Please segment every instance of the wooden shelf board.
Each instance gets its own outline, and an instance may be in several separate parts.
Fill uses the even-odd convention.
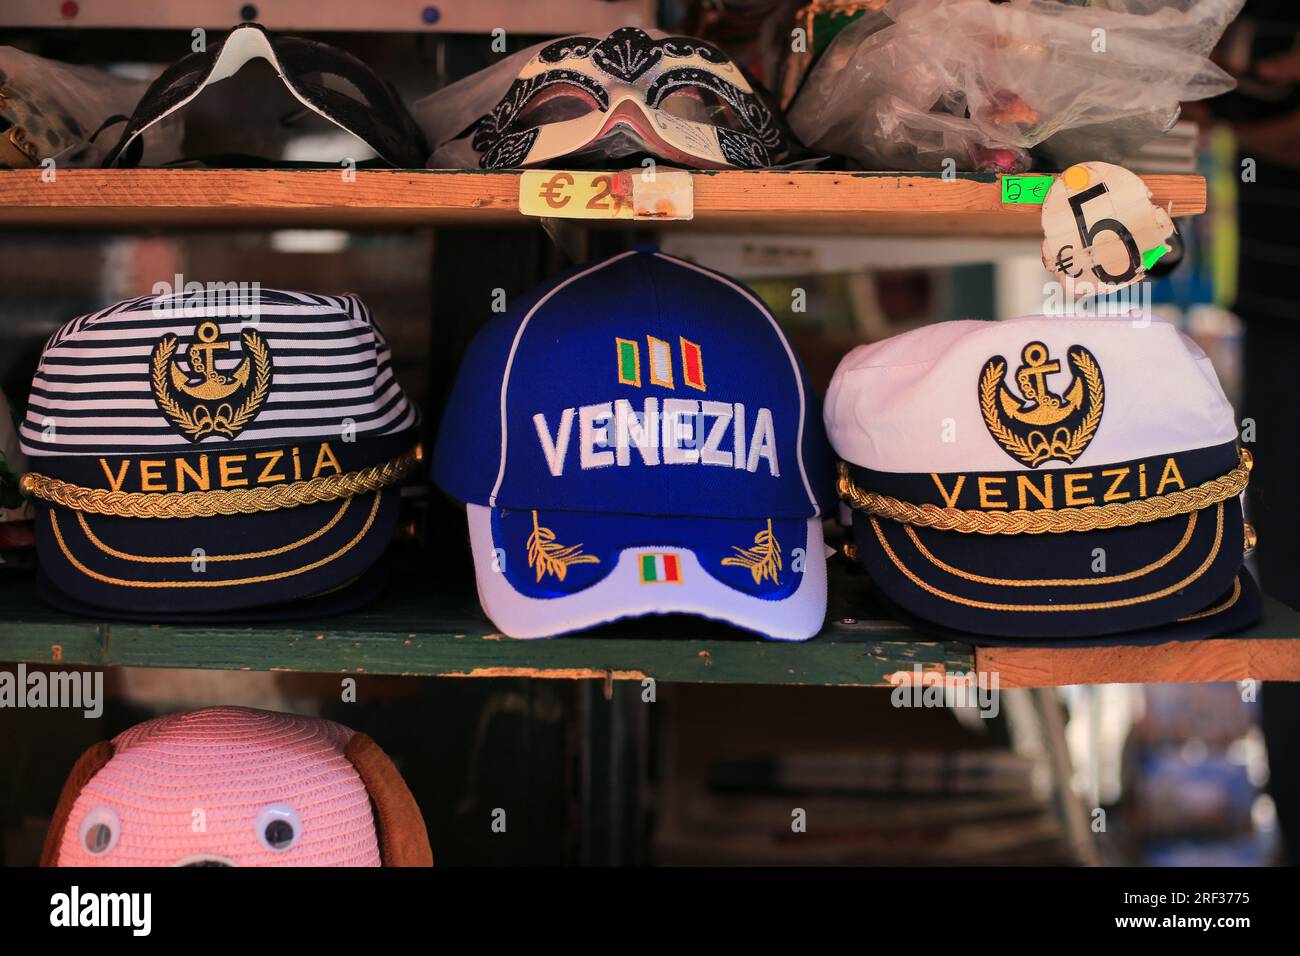
[[[367,228],[444,225],[527,226],[533,221],[518,212],[518,172],[465,170],[361,171],[349,182],[333,170],[148,170],[59,170],[54,182],[43,182],[40,170],[0,171],[0,224],[55,228],[202,227],[245,226]],[[655,227],[755,232],[1001,236],[1033,236],[1040,233],[1039,206],[1001,204],[998,178],[991,174],[960,174],[952,181],[933,174],[798,172],[695,172],[695,220],[655,223]],[[1206,185],[1202,176],[1153,175],[1144,177],[1156,202],[1178,216],[1200,214],[1206,208]]]
[[[1043,687],[1079,684],[1209,682],[1247,680],[1300,681],[1300,645],[1295,612],[1267,598],[1264,621],[1250,632],[1292,636],[1258,637],[1247,635],[1221,639],[1171,643],[1141,647],[1111,647],[1079,649],[1011,648],[976,648],[975,657],[979,672],[997,672],[1000,687]],[[1288,620],[1285,631],[1272,626],[1273,621]]]
[[[1093,683],[1300,679],[1300,614],[1266,598],[1264,621],[1241,637],[1136,648],[982,648],[924,638],[878,613],[861,576],[838,570],[832,576],[833,609],[823,633],[807,644],[768,642],[723,625],[694,618],[644,619],[616,624],[582,634],[537,641],[512,640],[495,631],[465,592],[441,592],[400,580],[371,608],[327,621],[249,626],[210,624],[167,626],[82,619],[48,608],[37,600],[30,571],[0,574],[0,661],[87,666],[159,667],[469,677],[517,677],[791,685],[884,686],[922,674],[969,674],[973,669],[997,673],[999,688]]]
[[[490,33],[498,27],[517,35],[602,35],[619,27],[635,23],[654,24],[656,13],[654,0],[567,0],[545,4],[503,0],[449,0],[427,8],[437,15],[431,22],[421,15],[421,5],[388,2],[367,4],[336,3],[322,4],[305,0],[283,0],[258,6],[257,21],[273,32],[330,31],[448,33]],[[223,33],[231,27],[234,6],[210,1],[183,3],[124,3],[119,0],[82,0],[77,4],[60,4],[42,0],[7,0],[3,18],[6,29],[40,28],[142,30],[191,30],[198,26]]]
[[[726,626],[692,618],[631,621],[575,636],[533,641],[512,640],[497,632],[465,593],[436,592],[411,582],[396,582],[374,606],[356,613],[319,622],[238,626],[214,624],[168,626],[80,619],[39,604],[30,573],[13,572],[0,576],[0,606],[6,609],[0,625],[0,660],[73,665],[206,668],[470,677],[600,678],[639,680],[769,684],[888,685],[891,673],[921,665],[923,669],[967,672],[975,665],[970,647],[961,644],[911,640],[914,635],[897,623],[880,621],[832,625],[823,636],[808,645],[763,641]]]

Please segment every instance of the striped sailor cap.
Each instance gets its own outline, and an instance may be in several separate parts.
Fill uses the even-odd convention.
[[[32,467],[22,485],[37,503],[37,539],[41,590],[54,603],[82,613],[179,620],[312,616],[353,606],[375,592],[382,576],[376,567],[397,524],[398,484],[420,455],[414,433],[419,418],[393,374],[388,346],[363,303],[354,296],[322,296],[242,285],[215,286],[202,291],[134,298],[71,321],[49,338],[39,362],[20,439]]]

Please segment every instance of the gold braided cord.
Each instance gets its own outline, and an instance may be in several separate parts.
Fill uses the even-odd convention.
[[[243,488],[161,493],[125,492],[79,486],[33,472],[22,476],[21,485],[24,493],[79,512],[135,518],[192,518],[255,513],[333,501],[380,490],[401,480],[422,457],[421,447],[417,445],[388,462],[347,473],[321,476],[299,482]]]
[[[950,508],[928,503],[918,504],[863,490],[853,483],[848,463],[839,462],[839,496],[857,511],[909,525],[962,533],[995,534],[1040,534],[1106,530],[1159,520],[1201,510],[1241,494],[1247,486],[1252,459],[1248,450],[1240,449],[1240,466],[1221,476],[1194,487],[1147,498],[1097,505],[1057,509],[990,511]]]

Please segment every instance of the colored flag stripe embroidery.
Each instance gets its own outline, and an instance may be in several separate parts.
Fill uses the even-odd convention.
[[[669,343],[660,339],[647,335],[649,347],[649,376],[651,384],[670,388],[674,388],[672,361],[672,352]]]
[[[681,579],[679,561],[677,556],[672,554],[660,554],[646,553],[640,555],[640,571],[642,583],[680,583]]]
[[[699,345],[683,338],[680,341],[682,355],[683,379],[687,385],[702,391],[706,388],[703,375],[701,349]]]
[[[639,345],[638,341],[617,338],[619,383],[639,387],[641,383]]]

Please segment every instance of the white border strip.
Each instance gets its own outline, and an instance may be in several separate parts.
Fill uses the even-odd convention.
[[[803,382],[797,360],[782,329],[769,309],[748,290],[726,277],[692,263],[655,251],[656,256],[670,263],[695,271],[727,286],[739,293],[766,317],[786,351],[799,395],[799,420],[796,453],[802,479],[816,516],[820,513],[818,500],[810,485],[803,460],[803,444],[806,409],[806,399],[803,388]]]
[[[627,257],[637,254],[637,249],[628,251],[595,264],[580,272],[576,273],[554,287],[535,303],[521,321],[514,337],[503,375],[500,396],[500,418],[501,440],[500,460],[498,474],[488,501],[490,506],[495,506],[499,490],[503,482],[506,463],[508,428],[507,423],[506,396],[516,352],[523,334],[535,313],[555,295],[574,282]]]
[[[641,545],[619,549],[607,558],[614,565],[603,578],[577,592],[553,598],[534,598],[517,591],[504,574],[494,568],[500,543],[492,537],[492,509],[471,503],[466,506],[479,600],[486,614],[505,635],[518,639],[543,638],[581,630],[625,618],[672,613],[690,614],[728,623],[778,641],[805,641],[820,633],[827,610],[827,568],[821,518],[786,519],[792,524],[802,521],[806,528],[806,563],[795,590],[782,599],[768,599],[742,592],[714,577],[689,546]],[[638,555],[646,553],[674,553],[680,561],[681,581],[670,586],[642,584],[640,580]]]

